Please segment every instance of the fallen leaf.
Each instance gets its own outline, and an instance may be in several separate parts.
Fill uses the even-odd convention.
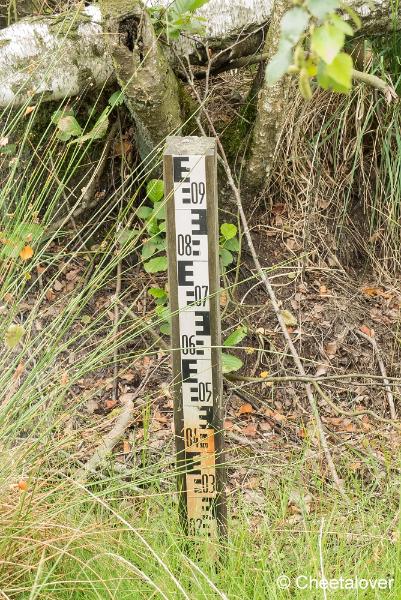
[[[1,137],[0,140],[0,147],[2,147],[7,146],[9,142],[9,138],[7,137]]]
[[[330,359],[334,357],[337,351],[337,342],[335,341],[327,343],[325,350],[327,354]]]
[[[28,245],[27,245],[20,251],[19,255],[22,260],[26,261],[32,258],[34,253],[32,247]]]
[[[297,320],[296,318],[290,311],[286,310],[282,310],[281,309],[280,314],[284,322],[287,327],[295,327],[297,324]]]
[[[11,324],[8,328],[5,335],[5,343],[6,347],[10,349],[14,349],[21,341],[25,333],[25,330],[23,326],[18,324]]]
[[[64,371],[61,376],[60,381],[61,385],[65,386],[68,382],[69,377],[68,376],[68,372],[66,371]]]
[[[267,371],[262,371],[259,376],[262,378],[267,378],[269,376],[269,372]]]
[[[115,143],[114,146],[113,153],[115,157],[122,156],[124,156],[132,151],[132,145],[130,141],[124,139]]]
[[[21,362],[17,367],[13,375],[13,379],[16,380],[20,377],[24,370],[25,366],[23,362]]]
[[[227,302],[227,292],[224,290],[222,290],[220,294],[220,306],[222,307],[226,306]]]
[[[366,325],[362,325],[360,328],[360,331],[366,335],[370,337],[373,337],[374,335],[374,331],[367,326]]]
[[[233,422],[230,420],[226,419],[224,422],[224,430],[231,431],[233,428]]]
[[[326,374],[328,370],[328,367],[329,366],[321,364],[323,365],[319,365],[314,375],[316,377],[320,377]]]
[[[131,445],[128,440],[123,440],[123,453],[125,454],[129,454],[131,451]]]
[[[18,488],[22,491],[26,491],[28,489],[28,485],[26,481],[22,480],[20,480],[17,485],[18,485]]]
[[[72,270],[67,273],[66,272],[66,277],[67,281],[71,282],[75,280],[77,277],[79,273],[79,270],[75,269],[77,270]]]
[[[46,294],[45,294],[48,301],[51,302],[55,300],[56,296],[54,292],[51,288],[50,288],[46,290]]]
[[[33,112],[35,110],[36,106],[28,106],[25,111],[24,116],[26,116]]]
[[[106,408],[110,410],[116,407],[117,403],[117,401],[115,400],[106,400],[105,404]]]
[[[254,411],[254,410],[251,404],[247,403],[241,405],[239,409],[237,414],[240,415],[253,413]]]
[[[260,430],[265,432],[272,431],[272,426],[267,422],[260,422],[262,423],[259,423]]]
[[[255,437],[257,434],[257,428],[255,424],[251,423],[248,424],[248,425],[243,428],[242,429],[242,433],[246,436],[251,437]]]

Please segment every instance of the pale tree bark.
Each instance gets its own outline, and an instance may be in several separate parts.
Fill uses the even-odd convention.
[[[168,134],[179,130],[182,123],[177,82],[163,45],[156,38],[152,24],[140,0],[101,0],[100,6],[93,5],[61,15],[23,20],[0,31],[0,106],[34,104],[40,100],[57,100],[77,95],[89,85],[99,88],[116,79],[125,92],[128,106],[136,123],[139,148],[142,158],[147,157]],[[286,5],[286,0],[278,0],[272,15],[272,0],[212,0],[198,12],[207,17],[207,34],[194,49],[194,43],[180,42],[175,49],[176,53],[187,56],[194,62],[203,62],[205,54],[205,45],[219,49],[227,48],[225,59],[235,57],[240,51],[249,54],[260,50],[261,36],[252,32],[265,30],[271,20],[264,49],[269,55],[274,52],[278,37],[280,17]],[[288,85],[286,79],[274,88],[261,87],[254,133],[254,143],[249,164],[249,179],[257,189],[266,178],[284,114]],[[360,0],[348,0],[349,4],[359,12],[363,21],[362,33],[381,32],[400,27],[400,11],[393,12],[393,0],[372,0],[368,6]],[[147,4],[154,3],[160,4],[159,0],[147,0]],[[160,0],[168,5],[171,0]]]
[[[112,62],[108,53],[103,28],[104,21],[98,5],[90,5],[83,10],[61,15],[40,17],[23,20],[0,31],[0,107],[12,103],[20,105],[42,94],[48,99],[58,99],[78,94],[89,81],[100,88],[113,74]],[[269,23],[272,7],[272,0],[212,0],[198,12],[207,18],[207,29],[205,39],[210,46],[219,48],[230,45],[247,36],[248,32],[257,30]],[[348,0],[349,4],[357,9],[363,20],[362,33],[384,32],[401,26],[400,10],[393,11],[393,0],[372,0],[369,7],[360,0]],[[254,51],[260,43],[260,37],[250,37],[256,47],[247,46],[247,53]],[[179,47],[181,54],[193,51],[193,45],[184,44]],[[170,0],[148,0],[148,4],[170,4]]]

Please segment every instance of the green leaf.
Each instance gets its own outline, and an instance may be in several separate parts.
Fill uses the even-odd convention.
[[[146,189],[146,194],[149,199],[154,203],[159,202],[163,198],[164,194],[164,184],[162,180],[157,179],[153,179],[148,182]]]
[[[165,222],[164,220],[159,223],[159,231],[161,232],[165,232],[166,230],[166,220]]]
[[[352,85],[352,76],[353,62],[351,56],[345,53],[339,53],[331,64],[326,66],[326,74],[333,80],[338,84],[349,90]]]
[[[272,86],[280,80],[282,76],[286,73],[291,64],[293,54],[291,41],[281,39],[278,52],[275,54],[267,65],[265,75],[268,86]]]
[[[16,258],[27,243],[32,245],[38,242],[44,233],[44,229],[40,224],[22,222],[16,225],[13,231],[4,231],[0,232],[0,237],[6,240],[2,243],[0,243],[0,257],[12,258]]]
[[[171,6],[170,10],[178,15],[182,15],[187,12],[192,12],[196,10],[205,4],[210,0],[175,0]]]
[[[232,252],[238,252],[239,250],[239,243],[238,238],[235,237],[228,240],[225,240],[222,247]]]
[[[154,236],[160,232],[158,224],[157,219],[152,216],[153,217],[148,220],[146,227],[148,233],[152,236]]]
[[[318,84],[324,89],[330,89],[336,92],[343,93],[347,93],[350,91],[352,84],[352,58],[348,55],[344,53],[340,53],[333,63],[331,65],[327,65],[322,61],[319,63],[317,77]]]
[[[15,324],[11,324],[8,328],[5,335],[5,341],[4,339],[5,344],[8,349],[14,349],[21,341],[25,333],[25,328],[21,325]]]
[[[240,326],[240,327],[230,334],[223,343],[223,346],[228,347],[236,346],[238,344],[246,337],[247,333],[247,328],[244,326]]]
[[[328,14],[333,12],[340,7],[340,3],[338,0],[307,0],[306,3],[307,6],[312,15],[318,19],[323,20]]]
[[[85,142],[90,140],[94,140],[103,138],[106,134],[108,129],[109,124],[109,120],[107,115],[104,111],[97,121],[92,129],[86,134],[75,139],[71,141],[69,145],[78,143],[81,144]]]
[[[309,20],[309,15],[302,7],[295,7],[285,13],[281,22],[281,32],[282,36],[290,41],[292,45],[296,44],[307,27]]]
[[[345,34],[332,24],[326,24],[315,29],[312,35],[311,42],[311,49],[323,60],[328,64],[331,64],[342,48],[345,41]]]
[[[117,236],[117,240],[120,245],[123,246],[129,243],[132,239],[136,238],[139,234],[139,230],[135,229],[124,228],[118,232]]]
[[[171,315],[170,307],[158,305],[160,306],[156,306],[155,311],[156,315],[161,319],[170,323]]]
[[[151,296],[157,299],[165,298],[167,297],[167,293],[164,289],[157,287],[153,287],[149,289],[148,292]]]
[[[59,121],[62,117],[70,116],[74,116],[74,111],[71,109],[59,109],[61,110],[57,110],[52,114],[51,118],[51,122],[55,125],[57,125]]]
[[[232,372],[237,371],[242,368],[243,364],[242,360],[238,358],[237,357],[226,353],[222,353],[222,372],[225,374]]]
[[[149,218],[153,211],[154,210],[150,207],[146,206],[142,206],[137,209],[136,214],[139,218],[145,220]]]
[[[166,240],[161,237],[157,235],[156,235],[150,240],[153,243],[157,246],[158,251],[165,250],[166,248]]]
[[[153,242],[149,241],[147,243],[146,241],[142,248],[141,255],[142,260],[147,260],[152,256],[154,255],[157,250],[157,247]]]
[[[234,238],[236,235],[238,230],[236,226],[234,224],[224,223],[220,226],[220,231],[223,237],[227,240]]]
[[[345,21],[338,15],[334,13],[330,16],[331,20],[336,27],[347,35],[352,36],[354,32],[352,28],[349,23]]]
[[[70,137],[75,136],[80,136],[82,132],[82,128],[77,121],[74,116],[70,115],[71,116],[64,116],[58,119],[57,126],[59,133],[58,137],[63,139],[63,141],[67,141]]]
[[[228,250],[224,248],[220,248],[219,253],[221,260],[223,266],[225,267],[229,265],[233,262],[234,258],[231,252]]]
[[[124,93],[120,90],[118,90],[112,94],[109,99],[108,103],[112,109],[116,106],[119,106],[123,104],[125,98],[124,97]]]
[[[171,324],[168,322],[164,322],[166,323],[162,323],[159,328],[162,334],[170,336],[171,334]]]
[[[166,214],[165,203],[161,202],[155,202],[154,204],[153,217],[158,220],[163,220],[166,218]]]
[[[149,273],[154,273],[166,271],[168,266],[167,260],[167,256],[159,256],[161,257],[156,257],[151,259],[143,265],[146,272]]]

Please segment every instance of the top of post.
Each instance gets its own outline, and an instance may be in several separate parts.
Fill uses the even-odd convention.
[[[185,156],[192,155],[214,155],[216,151],[216,141],[214,137],[205,137],[189,136],[185,137],[175,136],[169,136],[166,141],[166,145],[164,155],[175,155],[179,156],[181,155]]]

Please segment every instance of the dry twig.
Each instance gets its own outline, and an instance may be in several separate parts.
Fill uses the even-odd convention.
[[[389,406],[390,410],[391,419],[397,420],[397,416],[395,408],[394,399],[390,384],[383,361],[380,354],[380,350],[377,343],[375,337],[366,334],[359,330],[356,330],[356,333],[361,337],[369,342],[372,346],[374,352],[376,356],[385,387]]]

